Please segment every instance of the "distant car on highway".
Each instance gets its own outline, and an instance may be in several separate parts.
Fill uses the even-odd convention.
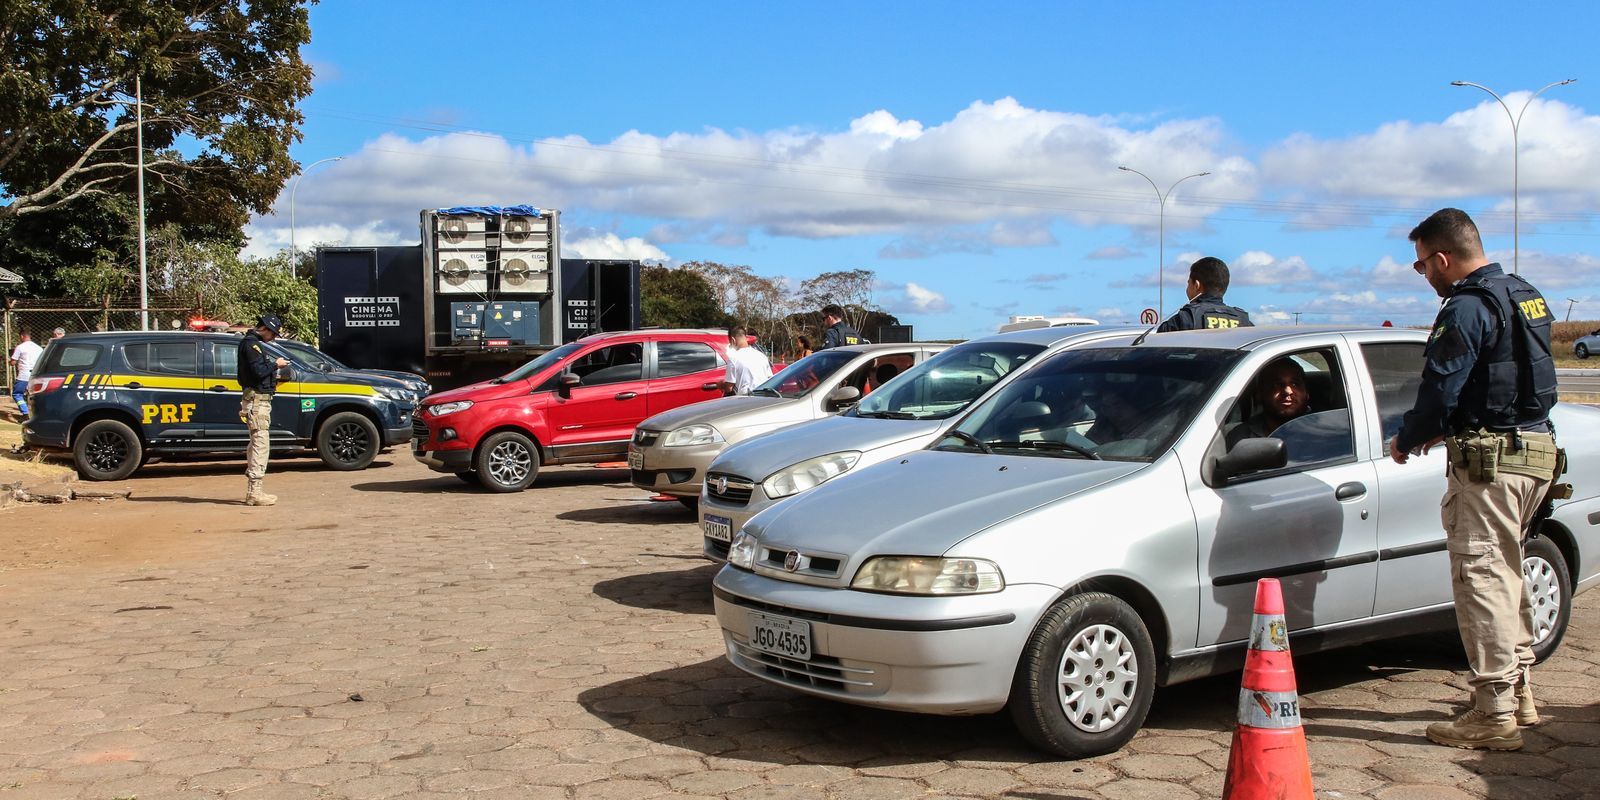
[[[1600,351],[1600,330],[1595,330],[1589,334],[1578,338],[1574,344],[1574,353],[1578,359],[1586,359],[1592,354]]]
[[[977,715],[1006,708],[1028,741],[1058,755],[1082,757],[1117,750],[1142,727],[1156,687],[1239,669],[1251,630],[1254,583],[1263,576],[1281,579],[1295,654],[1455,627],[1448,556],[1437,504],[1445,489],[1445,450],[1441,446],[1403,466],[1390,460],[1384,446],[1417,396],[1427,332],[1412,330],[1266,327],[1116,337],[1050,354],[974,406],[930,448],[845,474],[753,517],[734,535],[727,563],[714,578],[714,606],[730,662],[760,680],[840,701],[912,712]],[[1600,580],[1600,409],[1561,403],[1551,415],[1571,458],[1566,480],[1576,490],[1526,544],[1522,568],[1531,593],[1537,658],[1550,656],[1568,629],[1573,595]],[[1250,387],[1281,358],[1303,368],[1312,411],[1284,422],[1268,438],[1235,436],[1255,428],[1259,400]]]

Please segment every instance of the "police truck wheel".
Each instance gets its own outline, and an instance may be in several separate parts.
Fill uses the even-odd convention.
[[[532,440],[523,434],[513,431],[502,431],[487,438],[480,445],[474,459],[475,472],[479,481],[485,488],[495,492],[514,492],[524,490],[534,482],[539,468],[539,452]]]
[[[107,419],[90,422],[78,433],[73,446],[74,462],[79,475],[86,480],[101,481],[120,480],[129,476],[141,466],[144,458],[142,445],[136,433],[124,422]]]
[[[363,415],[355,412],[339,412],[324,421],[317,434],[317,451],[324,463],[333,469],[345,471],[362,469],[370,465],[380,450],[379,433],[376,425]]]
[[[1548,537],[1541,536],[1525,542],[1523,557],[1523,573],[1525,588],[1528,592],[1534,621],[1534,640],[1533,649],[1536,660],[1542,662],[1558,648],[1567,630],[1571,613],[1572,589],[1567,564],[1560,550]]]
[[[1081,758],[1117,751],[1139,730],[1148,712],[1153,695],[1156,664],[1151,637],[1137,612],[1117,597],[1102,593],[1086,593],[1065,598],[1046,612],[1025,647],[1016,672],[1009,702],[1010,713],[1021,734],[1039,749],[1069,758]]]

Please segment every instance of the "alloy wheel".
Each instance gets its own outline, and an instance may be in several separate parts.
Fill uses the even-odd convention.
[[[518,484],[527,478],[532,461],[532,455],[528,449],[515,441],[504,441],[495,446],[489,455],[490,473],[496,482],[508,486]]]
[[[332,432],[331,437],[332,450],[336,458],[344,462],[353,462],[358,460],[366,453],[370,446],[367,432],[358,424],[351,422],[340,423]]]
[[[128,443],[124,437],[112,431],[103,431],[96,434],[90,441],[86,449],[87,461],[94,469],[106,472],[114,471],[125,462],[129,454]]]

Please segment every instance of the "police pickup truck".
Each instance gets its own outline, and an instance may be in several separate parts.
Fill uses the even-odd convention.
[[[241,387],[236,379],[238,335],[181,331],[74,334],[49,342],[28,385],[30,413],[23,425],[23,442],[30,447],[71,452],[79,474],[87,480],[118,480],[129,476],[154,455],[244,453],[249,436],[240,414]],[[417,392],[395,378],[350,371],[325,371],[311,366],[289,348],[279,352],[291,363],[281,375],[273,406],[271,440],[274,453],[312,449],[334,470],[353,470],[367,467],[381,450],[409,440]]]

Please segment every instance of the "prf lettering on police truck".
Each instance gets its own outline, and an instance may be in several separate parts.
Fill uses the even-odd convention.
[[[148,404],[141,406],[144,424],[161,423],[165,424],[189,422],[197,404]]]

